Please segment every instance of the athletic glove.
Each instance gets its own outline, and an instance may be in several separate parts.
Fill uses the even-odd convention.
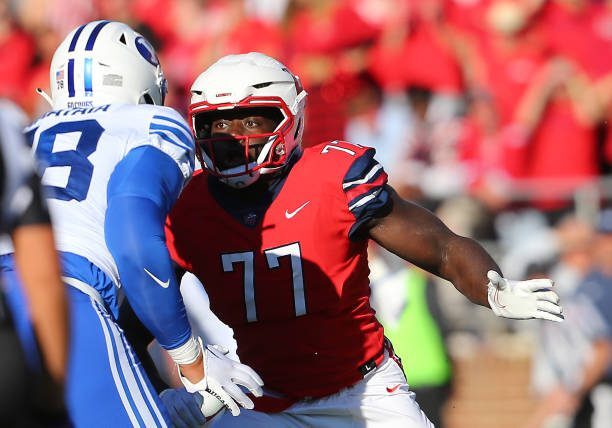
[[[244,386],[256,397],[262,396],[262,390],[263,382],[258,374],[248,366],[235,361],[226,356],[228,350],[216,345],[207,345],[203,350],[202,355],[205,375],[203,379],[195,384],[183,377],[179,368],[179,377],[188,392],[194,393],[203,391],[215,397],[236,417],[240,412],[239,406],[249,409],[254,408],[254,403],[241,389],[238,385]]]
[[[523,281],[514,281],[503,278],[498,272],[491,270],[486,274],[489,280],[488,287],[488,300],[492,310],[497,316],[514,319],[529,319],[536,318],[560,322],[564,319],[562,308],[559,304],[559,296],[552,290],[553,282],[549,279],[535,279]]]
[[[204,399],[202,395],[198,393],[194,394],[187,392],[185,388],[179,388],[177,389],[167,389],[161,392],[159,396],[169,414],[173,426],[179,428],[199,428],[206,422],[206,418],[201,410]]]

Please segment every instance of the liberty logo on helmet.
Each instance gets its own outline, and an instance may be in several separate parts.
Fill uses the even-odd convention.
[[[156,54],[154,49],[148,41],[144,37],[140,36],[135,39],[135,44],[138,51],[142,57],[154,66],[159,66],[159,61]]]

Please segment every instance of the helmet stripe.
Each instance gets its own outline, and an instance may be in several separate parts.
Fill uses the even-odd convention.
[[[86,51],[90,51],[92,50],[96,40],[102,28],[110,22],[111,21],[103,21],[99,23],[98,23],[91,33],[87,41],[87,43],[85,49]]]
[[[77,29],[73,37],[69,46],[68,52],[73,52],[76,46],[76,44],[81,33],[87,24],[84,24]]]
[[[74,59],[69,59],[68,64],[68,71],[67,75],[68,85],[68,93],[69,97],[74,97],[75,95],[74,82]]]
[[[84,63],[84,84],[85,94],[91,96],[92,94],[92,58],[85,58]]]

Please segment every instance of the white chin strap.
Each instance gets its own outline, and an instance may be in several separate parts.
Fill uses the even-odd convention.
[[[262,169],[249,173],[242,174],[234,177],[225,178],[221,178],[221,181],[230,186],[236,188],[244,188],[256,182],[264,169]],[[263,162],[267,158],[273,142],[276,138],[276,136],[271,136],[259,155],[256,162],[249,163],[247,167],[250,170]],[[238,174],[244,171],[244,166],[237,166],[239,167],[230,168],[219,172],[225,175]]]
[[[248,186],[254,183],[259,178],[260,174],[259,170],[252,172],[239,175],[232,177],[226,177],[220,178],[220,181],[232,187],[237,188],[243,188]],[[226,175],[237,174],[244,171],[244,166],[240,166],[220,171],[220,173]],[[257,164],[257,162],[253,162],[248,165],[248,169],[254,168]]]
[[[52,99],[44,90],[40,88],[36,88],[35,90],[38,95],[40,95],[53,109],[54,104]]]

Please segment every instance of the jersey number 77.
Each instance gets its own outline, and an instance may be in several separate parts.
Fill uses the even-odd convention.
[[[300,247],[298,242],[265,250],[264,253],[266,257],[267,265],[270,269],[275,269],[280,267],[279,258],[288,256],[291,260],[293,297],[296,317],[301,316],[306,314],[306,306],[302,264]],[[243,252],[224,254],[220,255],[224,272],[233,272],[235,263],[244,263],[244,293],[247,322],[257,322],[257,316],[255,300],[254,257],[254,251]]]

